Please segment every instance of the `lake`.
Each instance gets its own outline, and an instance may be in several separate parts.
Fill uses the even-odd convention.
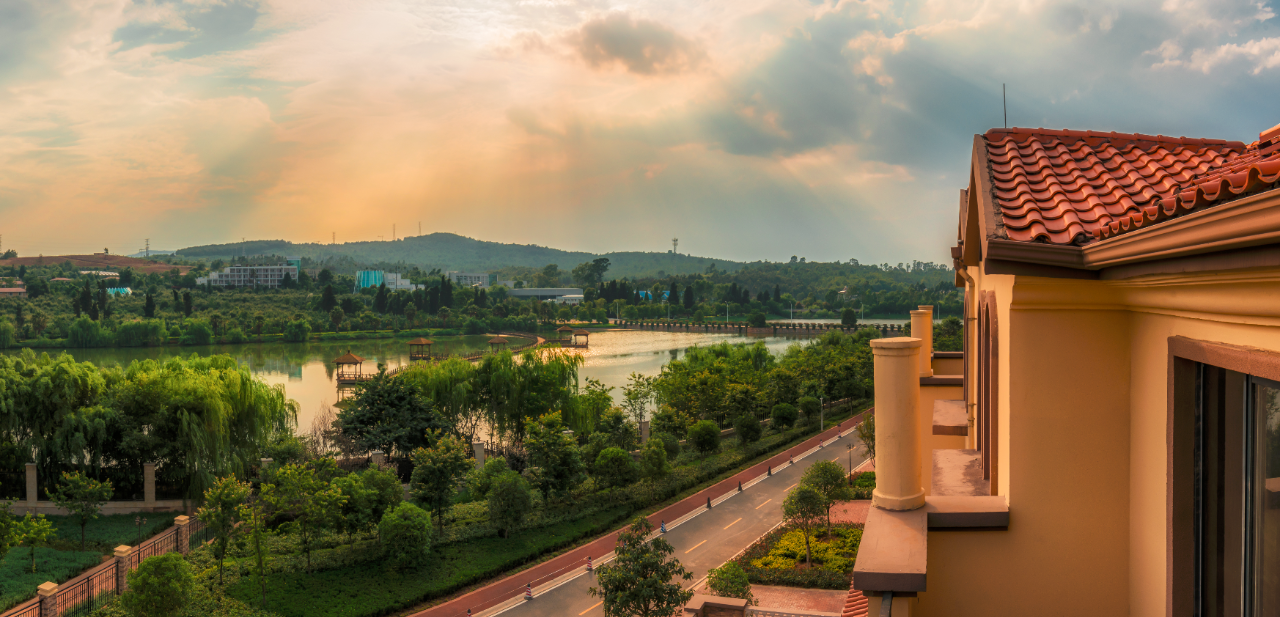
[[[313,420],[339,399],[332,360],[348,351],[365,359],[364,372],[375,372],[380,362],[390,369],[409,363],[407,338],[305,343],[274,343],[179,347],[66,349],[77,361],[88,361],[100,365],[126,365],[134,360],[149,359],[162,360],[176,356],[229,354],[269,384],[282,384],[288,397],[299,402],[298,432],[308,432]],[[763,341],[772,352],[779,353],[792,344],[805,343],[813,339],[806,337],[745,336],[732,334],[612,330],[591,333],[589,349],[566,350],[584,355],[584,364],[579,373],[580,384],[590,377],[618,390],[613,391],[615,400],[621,400],[621,390],[632,372],[655,376],[667,362],[682,356],[688,347],[722,342]],[[486,349],[490,335],[439,337],[432,352],[462,353]],[[2,353],[20,353],[16,349]]]

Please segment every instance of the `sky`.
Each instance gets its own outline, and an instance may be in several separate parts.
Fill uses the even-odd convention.
[[[134,253],[148,240],[155,250],[255,238],[338,243],[447,231],[481,239],[595,252],[668,250],[676,236],[682,253],[736,260],[901,262],[914,260],[946,262],[955,239],[958,191],[966,186],[974,135],[1003,125],[1001,87],[1006,83],[1009,126],[1103,130],[1255,141],[1260,132],[1280,122],[1280,9],[1275,2],[1163,0],[1124,3],[1045,0],[933,0],[924,2],[772,0],[422,0],[265,0],[123,1],[0,0],[0,247],[22,254]]]

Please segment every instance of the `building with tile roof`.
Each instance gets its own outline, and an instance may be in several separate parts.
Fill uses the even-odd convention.
[[[874,340],[878,482],[855,569],[851,605],[863,594],[871,615],[1255,615],[1280,614],[1280,132],[1277,125],[1253,142],[1046,129],[995,129],[974,137],[968,185],[959,192],[957,244],[952,248],[957,286],[965,288],[965,352],[957,368],[940,369],[927,328],[912,328],[918,337]]]

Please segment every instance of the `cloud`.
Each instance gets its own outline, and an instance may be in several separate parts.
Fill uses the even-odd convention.
[[[698,44],[659,22],[643,19],[634,19],[626,13],[612,13],[587,22],[568,39],[586,63],[594,69],[606,69],[620,63],[628,72],[643,75],[675,74],[697,69],[706,59],[705,53]]]

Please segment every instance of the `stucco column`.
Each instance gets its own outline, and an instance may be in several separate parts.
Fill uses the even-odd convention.
[[[155,463],[143,463],[144,481],[144,505],[148,507],[154,507],[156,504]]]
[[[26,498],[29,513],[34,514],[38,499],[37,467],[35,463],[28,463],[25,465],[26,483]]]
[[[483,468],[485,463],[485,455],[484,444],[481,442],[473,442],[472,446],[473,446],[474,457],[476,462],[476,469],[478,470]]]
[[[114,551],[114,555],[116,563],[116,593],[121,594],[127,591],[127,574],[129,570],[129,558],[134,548],[126,545],[116,546]]]
[[[925,493],[921,486],[920,474],[921,466],[919,430],[919,360],[922,341],[916,338],[900,337],[871,340],[874,361],[876,457],[876,487],[873,492],[873,505],[888,510],[912,510],[923,506]]]
[[[923,337],[928,335],[931,329],[931,311],[919,310],[910,311],[912,338],[916,338],[923,343],[924,339]],[[922,349],[917,359],[918,365],[918,377],[932,377],[931,357],[923,353],[923,344]]]
[[[57,598],[58,584],[51,582],[45,582],[38,587],[37,590],[39,601],[39,613],[40,617],[57,617]]]
[[[932,357],[934,349],[933,335],[934,317],[933,305],[919,305],[917,309],[927,312],[923,330],[917,334],[913,332],[913,337],[922,339],[922,356],[925,366],[929,368],[932,375]]]
[[[176,540],[178,552],[185,555],[189,552],[190,544],[190,518],[185,515],[175,517],[176,534],[177,534]]]

